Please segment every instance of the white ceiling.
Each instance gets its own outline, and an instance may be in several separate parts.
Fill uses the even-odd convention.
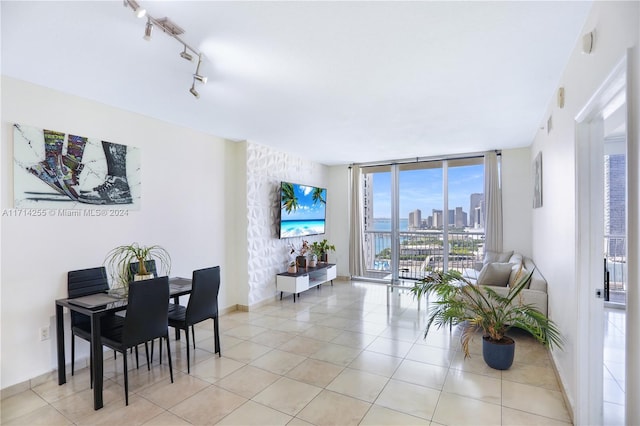
[[[207,56],[201,72],[209,77],[208,85],[196,87],[202,96],[196,100],[188,91],[196,65],[180,58],[181,44],[157,30],[149,43],[142,38],[146,20],[137,18],[120,1],[1,1],[2,35],[2,74],[226,138],[252,141],[329,165],[470,152],[530,145],[557,86],[570,53],[579,39],[591,2],[562,2],[276,2],[138,1],[155,18],[168,17],[186,31],[182,38]]]

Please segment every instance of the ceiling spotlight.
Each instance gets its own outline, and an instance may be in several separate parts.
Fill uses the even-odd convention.
[[[202,54],[198,54],[198,61],[197,65],[196,70],[193,76],[194,78],[194,84],[196,80],[202,83],[202,84],[206,84],[207,82],[207,77],[200,75],[200,68],[202,61]]]
[[[193,60],[193,56],[191,54],[187,52],[187,49],[185,45],[184,50],[184,51],[180,53],[180,56],[186,60],[191,61]]]
[[[152,40],[152,35],[155,26],[157,31],[161,31],[178,41],[183,47],[183,51],[179,53],[180,57],[189,61],[194,61],[195,57],[198,57],[196,69],[194,74],[192,74],[193,81],[189,91],[196,99],[200,99],[200,95],[196,89],[196,81],[202,84],[207,84],[207,77],[200,74],[200,68],[203,58],[202,53],[182,40],[180,36],[184,33],[183,29],[173,22],[168,17],[156,18],[147,13],[145,9],[141,8],[136,0],[122,0],[125,7],[130,8],[135,12],[138,17],[142,17],[146,16],[146,24],[143,38],[148,41]]]
[[[207,78],[206,76],[202,76],[198,74],[194,74],[193,76],[195,80],[197,80],[203,84],[206,84],[208,79]]]
[[[195,86],[195,78],[194,81],[189,91],[195,98],[199,98],[200,96],[198,92],[196,91]]]
[[[143,38],[148,41],[150,41],[152,37],[151,37],[153,26],[153,25],[150,20],[148,20],[145,29],[145,33]]]
[[[140,18],[144,17],[146,15],[146,11],[145,9],[140,7],[138,3],[134,0],[124,0],[124,6],[127,7],[127,6],[131,7],[137,17]]]

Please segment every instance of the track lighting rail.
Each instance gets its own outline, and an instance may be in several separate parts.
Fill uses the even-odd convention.
[[[147,20],[143,38],[149,42],[152,38],[153,27],[156,27],[166,34],[173,38],[183,45],[183,51],[179,54],[184,60],[193,61],[195,56],[198,58],[196,70],[193,76],[193,80],[192,85],[189,91],[194,97],[199,98],[199,94],[195,88],[196,81],[202,84],[206,84],[208,78],[200,74],[200,68],[203,58],[202,53],[185,42],[180,36],[186,32],[183,29],[167,17],[159,18],[155,18],[147,13],[135,0],[123,0],[124,7],[131,8],[137,17],[141,18],[146,16]]]

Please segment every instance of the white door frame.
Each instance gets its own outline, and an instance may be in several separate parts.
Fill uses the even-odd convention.
[[[604,120],[613,110],[617,109],[616,104],[626,102],[626,82],[627,56],[618,64],[576,117],[575,163],[576,169],[576,272],[578,310],[578,328],[576,346],[576,388],[577,389],[574,424],[603,424],[603,377],[604,299],[596,297],[596,292],[603,288],[604,218]]]

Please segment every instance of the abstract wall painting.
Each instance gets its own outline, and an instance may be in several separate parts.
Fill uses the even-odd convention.
[[[73,209],[93,209],[105,207],[132,210],[140,210],[140,149],[94,138],[59,131],[14,124],[14,207],[20,209],[38,208]]]
[[[533,196],[534,194],[533,203],[533,207],[536,208],[542,207],[543,203],[542,168],[542,154],[540,151],[535,158],[533,167],[534,187]]]

